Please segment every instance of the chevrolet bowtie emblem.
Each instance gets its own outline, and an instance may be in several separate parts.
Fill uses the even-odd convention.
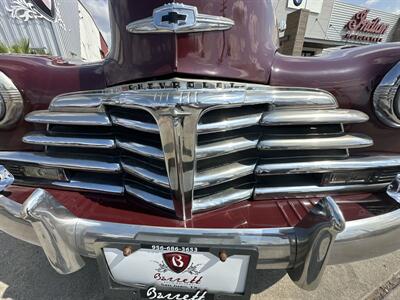
[[[175,24],[179,24],[181,20],[182,22],[186,20],[187,16],[182,14],[180,14],[176,12],[169,12],[168,14],[162,17],[162,22],[167,22],[171,24],[173,23]]]
[[[154,9],[152,17],[147,18],[133,22],[127,25],[127,30],[132,33],[181,33],[200,32],[207,31],[228,30],[234,25],[234,21],[225,17],[202,14],[198,13],[197,7],[178,3],[170,3],[158,8]]]

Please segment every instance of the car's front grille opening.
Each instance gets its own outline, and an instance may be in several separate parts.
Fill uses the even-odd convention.
[[[66,176],[63,180],[47,181],[48,185],[58,188],[119,195],[129,195],[133,199],[171,211],[182,205],[182,194],[192,203],[192,213],[208,210],[241,201],[299,197],[317,195],[354,192],[361,189],[375,191],[383,188],[400,169],[400,158],[395,157],[389,161],[379,156],[369,159],[358,156],[349,156],[349,150],[372,146],[373,141],[365,135],[345,132],[344,128],[349,124],[367,122],[368,116],[358,111],[338,108],[336,99],[327,92],[321,90],[232,83],[219,85],[210,83],[205,89],[196,84],[196,88],[189,88],[188,80],[177,79],[182,83],[176,88],[127,91],[125,87],[115,87],[102,93],[84,92],[57,96],[48,110],[32,112],[25,118],[29,122],[47,126],[47,131],[26,134],[23,142],[44,147],[42,152],[0,153],[0,162],[16,172],[19,177],[25,178],[20,166],[33,165],[53,169],[48,176],[61,170]],[[339,184],[327,184],[326,180],[331,174],[348,173],[373,169],[375,175],[374,180],[361,185],[350,178]],[[196,141],[194,149],[187,148],[180,135],[185,135]],[[199,119],[196,125],[186,121],[198,113]],[[28,178],[25,183],[36,184]]]

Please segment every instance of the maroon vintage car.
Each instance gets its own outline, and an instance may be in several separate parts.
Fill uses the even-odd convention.
[[[340,264],[385,254],[400,248],[400,176],[400,96],[400,44],[382,44],[336,51],[326,56],[312,58],[283,56],[277,53],[277,34],[273,8],[269,0],[246,1],[238,0],[183,0],[184,4],[160,0],[132,1],[112,0],[110,5],[112,25],[112,49],[105,62],[78,66],[46,57],[0,55],[0,165],[0,229],[17,238],[42,247],[52,267],[60,274],[74,273],[84,267],[84,257],[97,258],[108,291],[152,299],[174,295],[180,299],[249,298],[255,268],[285,269],[296,284],[305,289],[316,288],[327,264]]]

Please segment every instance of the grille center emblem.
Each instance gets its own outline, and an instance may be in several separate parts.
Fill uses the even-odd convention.
[[[175,24],[180,24],[183,23],[179,21],[185,21],[187,17],[186,15],[180,14],[176,12],[169,12],[168,14],[162,17],[162,22],[167,22],[170,24],[174,23]]]

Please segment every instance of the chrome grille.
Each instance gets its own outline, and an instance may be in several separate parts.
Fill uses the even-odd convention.
[[[44,146],[43,151],[30,153],[14,152],[0,152],[0,163],[8,165],[38,165],[48,168],[58,168],[66,171],[68,180],[46,181],[47,185],[61,188],[129,195],[165,209],[174,210],[177,216],[188,220],[193,213],[245,200],[320,194],[382,188],[390,179],[392,172],[382,173],[377,182],[332,184],[326,181],[326,176],[338,171],[359,170],[386,168],[390,170],[399,169],[400,157],[365,158],[349,157],[349,149],[367,147],[374,143],[366,135],[345,133],[342,125],[367,122],[368,116],[358,111],[338,108],[335,98],[329,93],[315,89],[270,87],[262,85],[226,82],[173,79],[169,81],[141,83],[112,88],[102,91],[83,92],[63,95],[55,98],[47,111],[36,111],[26,116],[26,121],[47,125],[47,131],[31,133],[24,137],[24,142]],[[24,179],[23,184],[35,184],[34,180]]]

